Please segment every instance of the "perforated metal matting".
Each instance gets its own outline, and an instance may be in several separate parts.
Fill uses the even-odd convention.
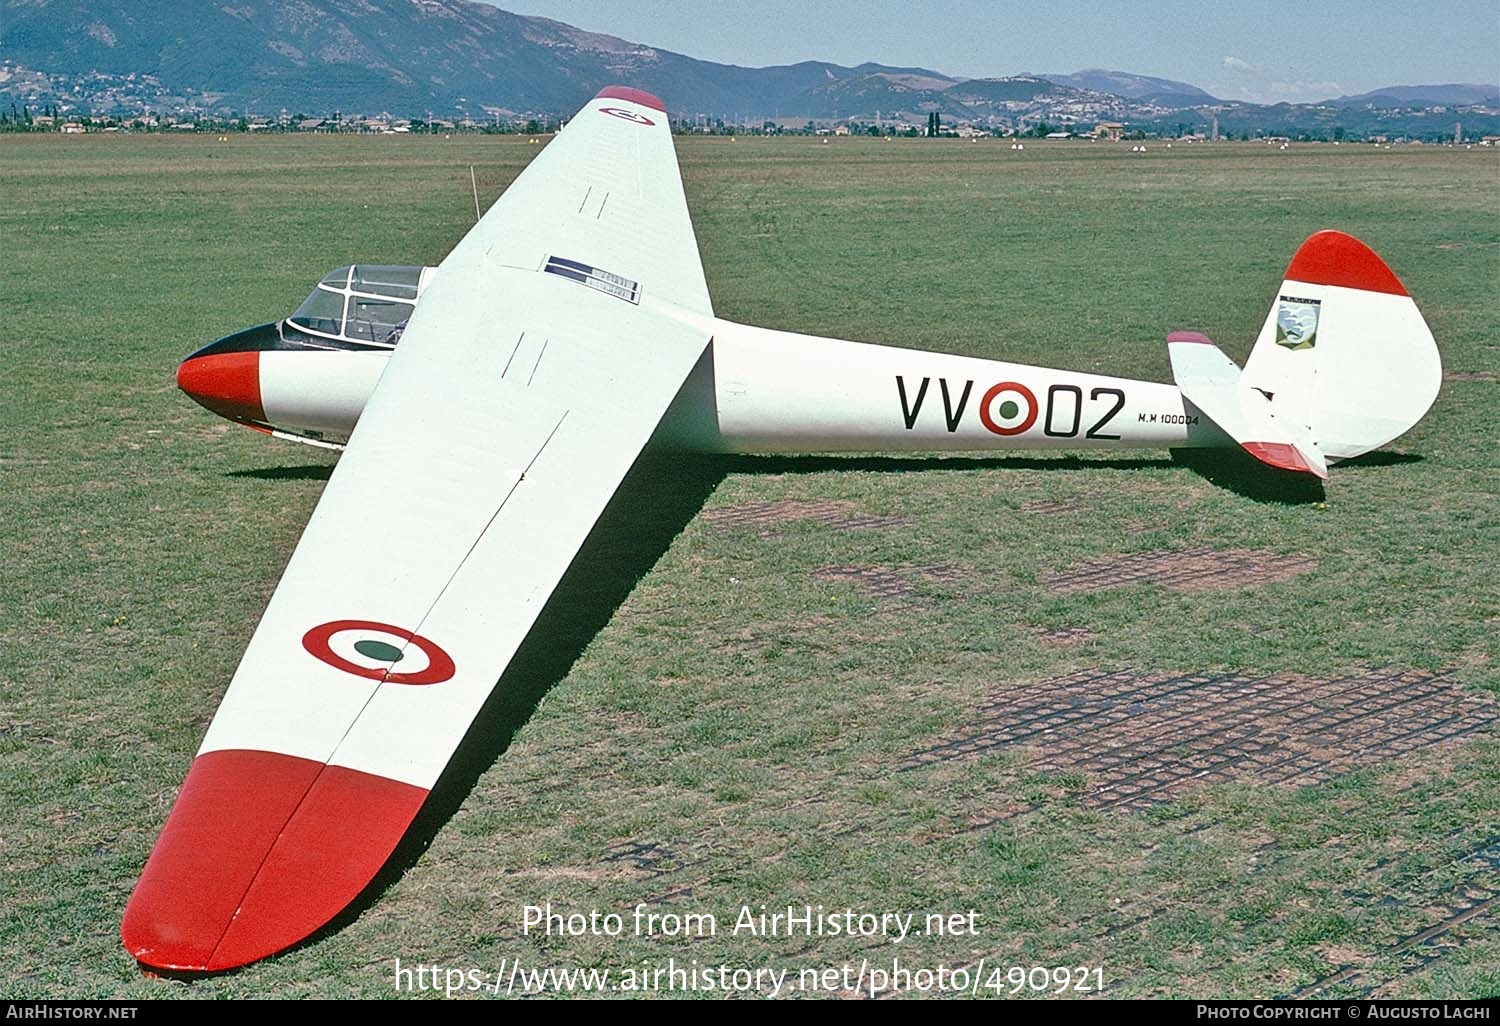
[[[1111,557],[1076,565],[1065,570],[1045,572],[1041,580],[1052,592],[1062,594],[1091,591],[1145,582],[1183,591],[1219,590],[1278,582],[1295,577],[1314,568],[1317,561],[1307,556],[1285,555],[1263,550],[1235,549],[1227,550],[1200,547],[1180,550],[1147,552]]]
[[[661,844],[639,840],[628,840],[612,845],[604,851],[600,861],[607,863],[624,863],[638,870],[655,875],[671,872],[683,867],[686,863],[670,848]]]
[[[1209,784],[1251,779],[1274,785],[1301,786],[1329,781],[1360,767],[1381,764],[1410,751],[1468,735],[1500,719],[1497,703],[1464,690],[1445,673],[1381,668],[1340,678],[1081,671],[1034,684],[1009,684],[991,691],[972,727],[907,759],[901,768],[974,758],[1010,748],[1033,747],[1040,753],[1030,770],[1085,775],[1082,803],[1093,808],[1143,809]],[[1019,814],[1024,808],[993,815],[987,823]]]
[[[1024,503],[1020,508],[1023,513],[1035,515],[1058,515],[1079,512],[1079,507],[1060,501],[1041,500]]]
[[[1080,644],[1097,636],[1097,632],[1082,626],[1069,626],[1053,628],[1037,628],[1039,637],[1044,641],[1056,645],[1069,645]]]
[[[831,500],[802,501],[798,500],[783,500],[750,503],[736,506],[705,509],[700,516],[705,522],[722,527],[763,527],[791,521],[816,521],[839,529],[850,530],[901,526],[910,522],[905,518],[896,516],[876,516],[861,511],[853,503]]]

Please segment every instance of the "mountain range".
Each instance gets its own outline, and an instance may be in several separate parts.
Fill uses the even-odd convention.
[[[664,96],[674,114],[732,119],[902,117],[915,121],[936,110],[945,118],[1002,124],[1049,118],[1065,123],[1107,119],[1143,124],[1249,122],[1255,111],[1278,110],[1286,124],[1320,120],[1280,105],[1276,108],[1221,101],[1189,83],[1108,70],[964,80],[929,69],[868,64],[851,67],[816,61],[757,69],[720,64],[467,0],[5,0],[0,20],[0,95],[90,113],[148,109],[247,113],[361,111],[485,118],[519,114],[572,112],[603,85],[622,81]],[[1462,85],[1398,86],[1328,102],[1324,107],[1374,110],[1452,104],[1500,104],[1500,87]]]
[[[1343,106],[1370,106],[1383,109],[1393,109],[1413,107],[1473,105],[1495,105],[1500,87],[1479,84],[1452,83],[1448,84],[1389,86],[1357,95],[1342,96],[1327,103]]]

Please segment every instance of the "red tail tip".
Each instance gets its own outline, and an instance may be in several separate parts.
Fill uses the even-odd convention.
[[[666,113],[663,101],[653,94],[645,91],[621,85],[609,85],[596,94],[595,99],[617,99],[639,104]]]
[[[1312,235],[1299,248],[1286,272],[1287,279],[1308,283],[1343,287],[1404,296],[1409,295],[1401,282],[1375,252],[1357,238],[1339,231],[1325,230]]]

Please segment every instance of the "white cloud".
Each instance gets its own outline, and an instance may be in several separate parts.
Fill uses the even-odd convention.
[[[1279,77],[1238,56],[1229,55],[1222,58],[1222,66],[1236,75],[1238,80],[1218,94],[1259,103],[1274,103],[1283,102],[1298,103],[1318,101],[1342,95],[1345,91],[1338,82],[1306,80],[1293,77]]]

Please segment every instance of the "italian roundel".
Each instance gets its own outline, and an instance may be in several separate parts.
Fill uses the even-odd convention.
[[[1037,398],[1028,387],[1016,382],[1000,382],[991,387],[984,395],[979,408],[980,418],[985,428],[995,434],[1003,436],[1012,436],[1022,434],[1034,425],[1038,416]]]
[[[412,685],[438,684],[449,680],[455,673],[455,662],[440,646],[428,639],[402,628],[367,620],[339,620],[316,626],[303,635],[302,645],[309,654],[330,666],[353,675],[389,683]]]

